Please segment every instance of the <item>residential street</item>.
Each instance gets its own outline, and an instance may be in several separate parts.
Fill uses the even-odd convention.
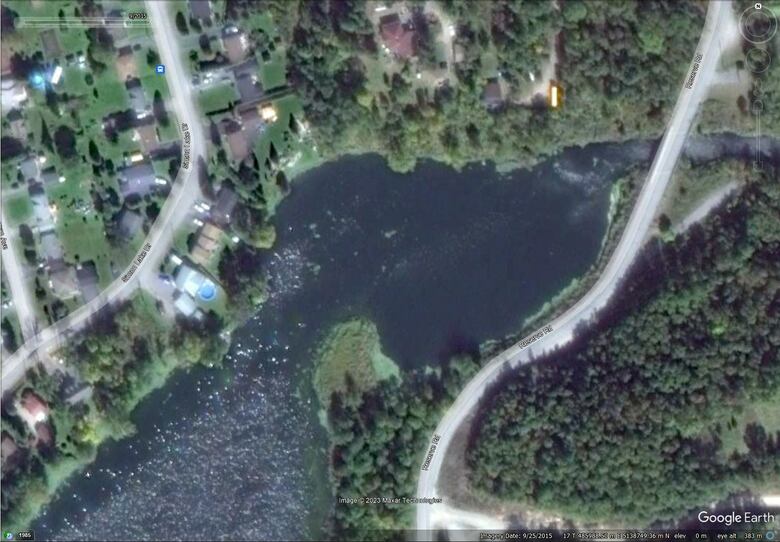
[[[120,275],[97,297],[54,324],[30,338],[11,356],[2,362],[2,392],[12,389],[24,375],[25,370],[53,346],[60,344],[86,324],[106,305],[124,300],[130,297],[138,285],[154,277],[160,264],[169,251],[177,228],[187,217],[194,202],[201,197],[196,166],[199,156],[205,159],[206,145],[196,106],[192,102],[189,80],[178,44],[175,25],[164,2],[148,1],[146,5],[159,54],[166,67],[166,75],[171,96],[170,102],[180,123],[186,124],[189,138],[189,161],[182,159],[182,166],[158,217],[153,224],[145,240],[151,247],[146,256],[133,275],[125,282]],[[182,142],[183,149],[186,155],[186,142]]]
[[[4,218],[3,209],[0,207],[0,222],[8,246],[2,252],[0,267],[4,272],[8,281],[8,285],[22,334],[21,340],[25,340],[33,336],[37,330],[37,323],[34,304],[31,293],[28,286],[25,282],[25,272],[23,264],[20,260],[20,241],[17,236],[17,229],[8,226]]]

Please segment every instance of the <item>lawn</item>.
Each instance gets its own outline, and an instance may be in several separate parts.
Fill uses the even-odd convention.
[[[166,127],[158,123],[158,135],[161,142],[178,141],[181,137],[178,120],[174,112],[169,107],[167,111],[169,119],[169,123]]]
[[[672,184],[664,195],[662,202],[662,210],[669,218],[672,226],[677,226],[707,198],[728,184],[743,177],[740,173],[740,167],[737,163],[729,161],[721,161],[693,167],[688,160],[679,163],[672,177]]]
[[[238,95],[236,89],[231,81],[227,81],[218,83],[206,89],[200,91],[198,98],[203,113],[208,114],[227,109],[238,99]]]
[[[86,77],[90,70],[80,68],[77,66],[69,66],[64,68],[61,82],[58,86],[59,91],[72,95],[84,95],[91,94],[92,88],[86,81]]]
[[[57,233],[65,254],[65,259],[72,263],[94,260],[97,267],[101,285],[108,284],[111,280],[109,248],[102,216],[94,209],[90,192],[91,182],[91,171],[88,166],[74,163],[64,170],[66,182],[46,187],[50,204],[55,204],[57,208],[55,216]]]
[[[260,69],[260,76],[262,87],[267,91],[286,85],[286,76],[284,59],[279,56],[281,55],[273,54],[271,61],[263,62]]]
[[[24,223],[32,216],[32,207],[29,196],[26,191],[20,191],[12,195],[8,195],[4,194],[3,200],[4,213],[11,225],[18,225]]]
[[[734,423],[727,423],[728,427],[724,428],[719,434],[722,444],[721,452],[725,457],[734,452],[744,453],[748,451],[744,439],[745,429],[750,424],[758,424],[764,427],[767,434],[773,434],[780,431],[780,393],[776,393],[767,399],[758,401],[748,406],[738,415],[734,416]]]
[[[155,73],[156,65],[150,65],[147,61],[147,57],[150,51],[150,47],[145,47],[134,53],[139,78],[149,100],[153,99],[155,91],[159,91],[163,99],[169,98],[170,94],[167,84],[166,75]]]

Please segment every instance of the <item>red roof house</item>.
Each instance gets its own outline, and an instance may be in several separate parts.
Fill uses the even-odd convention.
[[[401,58],[409,58],[415,55],[415,32],[402,23],[398,14],[390,14],[381,18],[379,22],[380,34],[385,45],[392,53]]]

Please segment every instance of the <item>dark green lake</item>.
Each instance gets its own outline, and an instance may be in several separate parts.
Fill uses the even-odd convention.
[[[648,160],[649,144],[597,145],[569,150],[535,168],[501,175],[490,165],[475,165],[458,172],[438,163],[422,162],[413,173],[402,175],[390,171],[378,156],[348,157],[306,173],[294,183],[292,193],[281,205],[275,220],[279,238],[266,263],[271,279],[271,297],[262,310],[236,333],[224,370],[180,373],[141,404],[135,416],[140,431],[131,438],[102,447],[96,462],[67,485],[34,527],[40,539],[285,539],[316,536],[331,505],[325,460],[327,443],[308,384],[313,349],[330,326],[351,316],[364,316],[376,321],[385,352],[406,370],[440,362],[453,352],[476,347],[481,342],[513,332],[531,314],[595,260],[606,228],[611,183],[630,166]]]

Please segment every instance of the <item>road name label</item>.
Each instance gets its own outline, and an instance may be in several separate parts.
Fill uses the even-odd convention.
[[[687,81],[685,85],[685,88],[691,89],[700,66],[700,63],[703,58],[703,54],[697,53],[694,59],[694,63],[691,72]]]
[[[427,471],[429,467],[436,450],[438,442],[440,441],[440,437],[438,434],[434,434],[425,460],[421,468],[422,471]]]
[[[124,282],[128,282],[135,272],[138,267],[142,262],[145,258],[151,248],[151,244],[147,242],[142,248],[136,257],[133,263],[126,273],[121,277]]]
[[[2,246],[2,250],[6,250],[8,247],[7,239],[4,234],[4,230],[3,229],[2,224],[0,224],[0,245]]]
[[[519,342],[518,345],[521,349],[525,348],[551,332],[552,332],[552,326],[548,325],[539,330],[539,331],[528,337]]]
[[[182,123],[181,128],[183,135],[183,149],[182,168],[188,171],[190,162],[190,154],[191,138],[189,128],[187,123]]]

